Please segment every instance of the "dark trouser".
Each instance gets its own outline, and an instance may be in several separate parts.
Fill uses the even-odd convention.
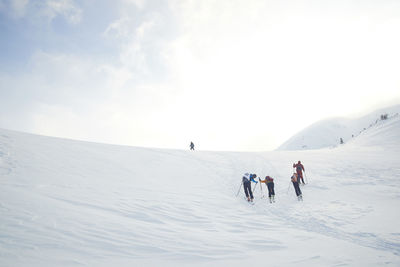
[[[296,170],[296,171],[298,175],[298,181],[303,183],[304,185],[304,182],[303,175],[301,170]]]
[[[300,189],[299,184],[298,182],[292,182],[297,196],[302,195],[302,193]]]
[[[253,196],[251,188],[251,183],[249,182],[245,182],[244,184],[243,182],[244,191],[247,198],[249,198],[249,195],[252,200],[253,198]]]
[[[269,191],[269,197],[273,196],[275,195],[274,188],[274,183],[267,183],[268,193]]]

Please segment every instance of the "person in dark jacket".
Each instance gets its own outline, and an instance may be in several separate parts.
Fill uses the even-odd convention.
[[[270,203],[275,202],[274,196],[275,198],[274,185],[274,179],[271,177],[266,175],[265,180],[258,179],[261,183],[265,183],[268,189],[269,199]]]
[[[194,143],[192,141],[190,144],[190,150],[194,150]]]
[[[253,202],[253,198],[254,199],[251,187],[251,182],[252,178],[254,181],[253,175],[248,173],[245,173],[243,177],[242,176],[242,180],[244,191],[248,201],[251,202]]]
[[[293,173],[292,178],[291,176],[291,180],[293,184],[295,191],[295,192],[297,196],[299,201],[303,200],[302,199],[302,193],[299,186],[298,179],[298,175],[297,173]]]
[[[298,174],[298,179],[299,179],[298,181],[299,185],[301,181],[303,185],[304,183],[305,185],[303,177],[303,171],[305,171],[304,167],[301,163],[301,161],[298,161],[297,165],[296,163],[293,164],[293,168],[297,169],[296,170],[297,176]]]

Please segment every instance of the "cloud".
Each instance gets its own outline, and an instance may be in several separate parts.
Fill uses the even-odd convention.
[[[4,11],[9,15],[14,18],[17,19],[24,17],[26,13],[28,4],[29,4],[29,0],[10,0],[12,1],[1,0],[0,3],[0,11]]]
[[[43,14],[44,14],[51,20],[60,15],[66,18],[66,20],[73,24],[77,24],[81,21],[82,17],[82,10],[76,6],[76,4],[71,0],[47,0],[44,9]]]
[[[28,6],[29,0],[13,0],[11,3],[12,8],[15,13],[16,17],[23,17],[25,15],[27,4]]]
[[[111,23],[103,33],[103,36],[110,39],[114,39],[118,41],[119,53],[119,59],[120,63],[138,74],[146,75],[150,73],[151,69],[150,62],[148,62],[150,55],[154,56],[158,53],[146,47],[145,41],[147,36],[151,36],[150,39],[153,37],[152,30],[156,23],[152,20],[142,21],[139,25],[135,25],[134,21],[130,18],[121,18]]]
[[[142,6],[139,14],[136,8],[132,8],[132,4],[128,1],[123,1],[122,16],[109,23],[101,35],[114,45],[118,55],[118,64],[134,73],[134,78],[138,83],[145,82],[151,82],[153,79],[159,81],[165,79],[169,74],[168,58],[171,41],[175,38],[176,34],[173,29],[177,27],[172,13],[168,5],[162,3],[149,3]]]
[[[11,125],[5,114],[24,111],[29,120],[25,129],[47,134],[114,143],[163,147],[177,147],[196,136],[203,148],[233,150],[270,149],[282,142],[296,131],[325,116],[340,115],[369,108],[372,103],[383,102],[398,95],[400,50],[400,37],[392,34],[400,25],[398,16],[391,9],[383,9],[377,1],[372,8],[338,1],[330,5],[312,5],[307,1],[237,1],[134,1],[122,0],[105,8],[115,7],[115,13],[107,17],[88,31],[88,21],[98,18],[90,17],[90,10],[79,7],[78,2],[46,0],[40,5],[29,2],[19,7],[25,17],[33,17],[33,9],[44,22],[54,21],[61,16],[72,25],[81,24],[82,35],[65,35],[66,46],[57,41],[52,47],[43,46],[32,55],[23,72],[12,74],[0,74],[0,99],[16,105],[0,105],[3,125]],[[84,50],[85,43],[77,37],[87,36],[99,43]],[[57,31],[57,27],[50,27],[59,38],[65,36]],[[104,47],[95,53],[90,48]],[[70,27],[68,31],[75,31],[79,27]],[[252,131],[241,131],[249,126]]]
[[[128,17],[123,17],[125,18],[120,18],[114,21],[110,24],[107,27],[103,33],[103,35],[107,38],[111,38],[120,39],[129,38],[132,33],[132,19]]]
[[[0,123],[2,127],[55,136],[102,142],[151,146],[155,138],[161,140],[163,134],[157,127],[161,109],[167,110],[168,104],[168,86],[155,82],[143,84],[137,83],[133,78],[134,72],[124,67],[98,61],[88,57],[84,58],[66,54],[48,53],[42,51],[36,53],[31,59],[29,65],[29,71],[17,77],[4,74],[0,74],[0,98],[8,103],[0,105]],[[17,118],[17,122],[7,119],[10,117]],[[158,145],[163,146],[161,141]]]
[[[20,19],[25,18],[32,21],[40,21],[44,20],[46,23],[53,21],[56,17],[60,16],[66,19],[69,23],[74,24],[79,24],[82,18],[82,9],[72,0],[45,0],[41,1],[19,0],[12,0],[8,1],[2,0],[0,2],[0,9],[4,12],[9,16],[15,19]]]
[[[85,54],[77,54],[73,51],[59,49],[45,49],[36,51],[25,65],[24,72],[16,74],[0,74],[0,80],[5,82],[0,86],[1,99],[16,105],[0,105],[4,115],[0,119],[2,127],[50,135],[97,141],[151,146],[150,136],[162,137],[157,128],[161,108],[166,110],[172,87],[163,79],[164,46],[168,41],[165,34],[168,30],[168,14],[163,14],[163,7],[157,6],[156,10],[146,10],[143,4],[142,19],[138,20],[134,15],[118,17],[110,22],[100,33],[113,48],[113,55],[105,58],[98,57],[89,52]],[[71,0],[58,2],[47,1],[46,6],[42,6],[40,16],[51,21],[57,16],[68,16],[76,11]],[[18,112],[24,115],[24,123],[18,124],[6,119],[8,115]],[[21,101],[21,95],[27,101]]]
[[[130,5],[128,4],[132,4],[134,5],[138,8],[140,9],[144,9],[145,6],[147,1],[145,0],[123,0],[124,3]]]

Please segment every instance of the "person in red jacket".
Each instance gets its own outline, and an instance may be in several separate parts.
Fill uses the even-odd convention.
[[[294,169],[295,167],[298,178],[298,179],[299,185],[301,181],[303,185],[304,183],[305,185],[303,177],[303,173],[301,172],[305,171],[304,167],[301,163],[301,161],[297,161],[299,162],[296,164],[294,162],[293,167]]]

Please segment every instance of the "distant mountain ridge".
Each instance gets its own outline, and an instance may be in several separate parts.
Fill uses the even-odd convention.
[[[384,114],[388,114],[388,119],[392,118],[400,113],[400,105],[398,105],[380,109],[362,117],[354,119],[344,118],[333,118],[319,121],[307,127],[289,139],[276,149],[279,150],[310,150],[330,147],[334,147],[340,144],[340,138],[342,138],[345,143],[353,138],[357,137],[362,132],[380,122],[381,120],[380,116]]]

